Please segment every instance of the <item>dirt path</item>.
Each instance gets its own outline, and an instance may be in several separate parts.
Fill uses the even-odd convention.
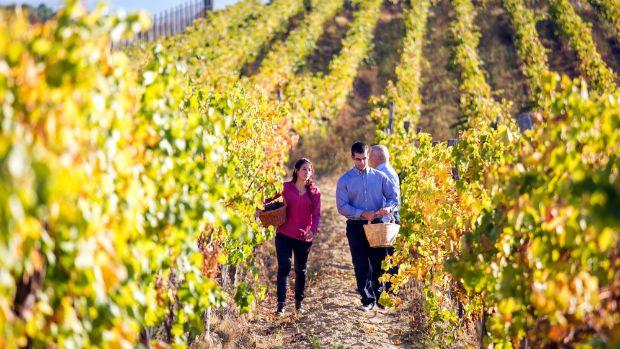
[[[254,317],[250,322],[247,335],[249,340],[244,344],[256,348],[359,348],[364,347],[387,348],[406,348],[412,346],[409,336],[412,327],[405,314],[399,311],[380,310],[376,308],[368,313],[355,309],[359,304],[359,297],[355,289],[355,279],[348,245],[344,231],[345,223],[344,218],[337,213],[335,203],[336,178],[327,178],[318,182],[322,195],[322,222],[310,254],[308,281],[304,306],[306,310],[302,316],[296,316],[294,312],[292,286],[295,273],[291,273],[286,312],[285,317],[277,318],[273,315],[275,310],[275,291],[271,287],[266,298],[258,305]]]

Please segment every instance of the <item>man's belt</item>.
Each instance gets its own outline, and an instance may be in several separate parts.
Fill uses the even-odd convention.
[[[368,221],[364,219],[358,220],[360,219],[347,219],[346,223],[349,224],[355,224],[362,225],[367,224]]]
[[[368,220],[362,219],[363,220],[353,219],[347,219],[346,223],[348,224],[357,225],[364,225],[368,223]],[[381,219],[380,218],[376,218],[373,220],[373,224],[377,223],[381,223]]]

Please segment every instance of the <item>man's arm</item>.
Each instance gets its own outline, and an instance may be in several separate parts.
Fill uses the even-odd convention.
[[[401,194],[400,185],[398,177],[394,178],[396,179],[391,179],[390,183],[391,182],[393,184],[395,192],[397,196],[396,207],[395,205],[394,210],[400,210],[401,203],[402,201]]]
[[[384,174],[382,177],[382,189],[384,197],[386,201],[385,209],[386,209],[388,214],[394,211],[398,206],[398,194],[396,190],[395,184],[389,179],[387,175]]]
[[[398,196],[398,206],[394,209],[399,210],[400,210],[402,204],[402,200],[400,184],[400,180],[396,171],[391,167],[392,179],[394,183],[396,192]]]
[[[340,214],[346,217],[352,217],[361,218],[362,212],[364,211],[351,205],[349,202],[346,185],[342,177],[338,180],[336,193],[337,209]]]

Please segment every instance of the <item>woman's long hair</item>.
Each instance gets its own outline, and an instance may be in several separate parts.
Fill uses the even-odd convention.
[[[313,181],[314,177],[314,166],[310,160],[306,158],[302,158],[297,160],[294,167],[292,178],[292,182],[295,183],[297,182],[298,172],[304,164],[309,164],[311,170],[311,174],[309,178],[305,184],[306,189],[311,196],[315,195],[317,191],[317,187]]]

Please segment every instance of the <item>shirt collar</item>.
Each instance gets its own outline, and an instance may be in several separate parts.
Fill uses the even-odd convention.
[[[387,162],[385,162],[383,163],[379,165],[378,165],[376,169],[382,171],[384,169],[388,169],[389,171],[389,166]]]
[[[368,166],[366,166],[365,170],[362,171],[358,170],[354,165],[352,169],[354,172],[355,173],[360,175],[364,174],[368,174],[370,170],[370,167]]]

